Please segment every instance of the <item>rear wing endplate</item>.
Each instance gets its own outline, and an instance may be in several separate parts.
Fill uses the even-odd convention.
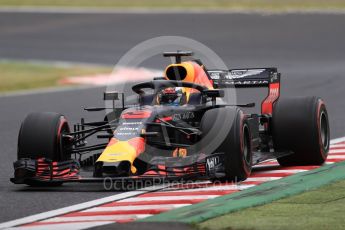
[[[273,110],[273,105],[278,99],[280,95],[280,73],[278,73],[277,68],[249,68],[247,69],[241,69],[219,70],[208,70],[208,73],[213,83],[214,88],[239,88],[262,87],[267,87],[269,88],[267,97],[263,101],[261,105],[261,114],[272,114]]]

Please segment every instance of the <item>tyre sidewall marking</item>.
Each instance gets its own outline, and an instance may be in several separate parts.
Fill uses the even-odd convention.
[[[325,161],[328,155],[327,152],[329,148],[329,143],[328,143],[326,148],[325,149],[323,142],[322,144],[321,127],[321,113],[324,113],[326,116],[328,122],[328,118],[327,113],[325,109],[325,105],[323,101],[324,100],[318,99],[317,116],[317,124],[318,134],[317,134],[319,146],[321,156]],[[329,127],[327,124],[327,134],[328,136],[329,131]],[[327,136],[327,141],[327,143],[329,139]]]
[[[68,132],[70,130],[68,124],[67,119],[63,116],[61,116],[59,120],[57,131],[57,135],[56,140],[57,146],[59,146],[59,148],[56,153],[59,157],[60,159],[58,160],[62,160],[64,159],[64,155],[62,139],[61,137],[62,133],[61,133],[64,126],[65,124],[67,127]]]

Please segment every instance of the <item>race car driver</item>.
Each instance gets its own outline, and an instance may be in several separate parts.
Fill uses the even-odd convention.
[[[187,99],[186,94],[183,89],[182,87],[177,87],[175,88],[167,88],[158,93],[157,98],[157,104],[159,105],[178,106],[184,105],[187,103]]]

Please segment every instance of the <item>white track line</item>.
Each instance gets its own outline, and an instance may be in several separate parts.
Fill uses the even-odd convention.
[[[0,229],[3,229],[11,227],[30,223],[42,220],[60,215],[85,209],[97,206],[107,203],[132,197],[136,196],[153,191],[162,189],[168,187],[168,185],[162,185],[158,186],[154,186],[143,189],[138,190],[119,194],[99,199],[79,204],[63,208],[37,214],[22,218],[11,221],[5,222],[0,224]]]
[[[345,142],[345,137],[339,137],[341,138],[332,139],[330,142],[331,145],[334,145],[341,142]]]
[[[146,218],[153,215],[147,214],[139,214],[133,215],[135,214],[132,214],[128,215],[105,215],[83,216],[63,217],[56,217],[49,219],[41,221],[43,223],[48,222],[46,223],[54,222],[58,222],[56,223],[63,222],[84,221],[115,221],[127,219],[139,219]]]
[[[27,226],[12,228],[14,229],[19,230],[65,230],[77,230],[90,228],[99,226],[109,224],[115,223],[115,221],[96,221],[94,222],[86,222],[66,223],[62,223],[50,225],[39,225]],[[9,228],[9,229],[13,229],[11,228]]]

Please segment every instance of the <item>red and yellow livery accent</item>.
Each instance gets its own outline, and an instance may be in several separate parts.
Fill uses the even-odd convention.
[[[135,137],[131,139],[126,141],[121,141],[113,137],[101,155],[97,160],[97,162],[111,162],[115,163],[116,162],[129,161],[131,164],[131,172],[134,174],[137,170],[133,165],[134,160],[142,153],[144,152],[145,148],[145,139],[141,137]]]
[[[206,87],[209,89],[214,89],[213,85],[212,80],[210,80],[204,67],[195,62],[191,61],[187,61],[181,63],[175,64],[171,64],[165,69],[164,76],[167,80],[181,80],[182,82],[186,82],[193,83]],[[199,91],[196,90],[191,88],[185,88],[184,91],[185,92],[187,97],[187,102],[189,99],[189,97],[191,93],[195,93]]]

